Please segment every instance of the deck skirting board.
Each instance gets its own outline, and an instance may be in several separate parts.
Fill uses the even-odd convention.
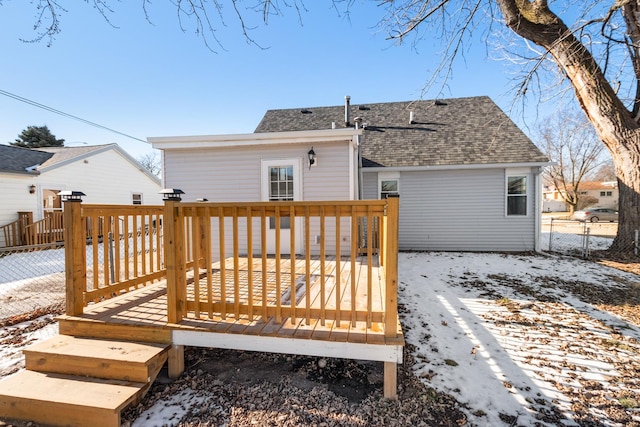
[[[171,332],[173,345],[220,348],[238,350],[326,357],[387,362],[401,364],[403,359],[403,345],[368,344],[315,340],[305,340],[290,338],[263,336],[253,336],[210,332],[175,330]]]

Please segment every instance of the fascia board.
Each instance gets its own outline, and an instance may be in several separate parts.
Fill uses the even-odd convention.
[[[245,134],[217,135],[183,136],[165,137],[148,137],[147,140],[155,148],[163,150],[172,149],[211,148],[267,145],[278,144],[317,143],[341,141],[349,141],[355,144],[355,137],[362,134],[362,129],[342,129],[334,130],[325,130],[257,133]]]

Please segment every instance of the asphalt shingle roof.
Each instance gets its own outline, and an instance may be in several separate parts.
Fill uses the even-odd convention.
[[[0,145],[0,172],[20,173],[29,174],[37,174],[37,171],[28,171],[27,169],[44,163],[54,155],[54,154],[27,148],[4,145]]]
[[[359,116],[365,126],[362,143],[363,166],[368,167],[380,166],[391,167],[515,163],[542,163],[550,161],[502,110],[487,96],[446,99],[435,101],[412,101],[368,104],[364,105],[350,104],[350,127]],[[335,128],[345,128],[345,105],[325,107],[268,110],[254,132],[273,132],[330,129],[335,122]],[[410,112],[413,112],[414,123],[410,123]]]
[[[23,173],[37,174],[42,168],[47,168],[90,155],[92,153],[105,150],[106,148],[117,146],[116,144],[106,144],[106,145],[71,147],[41,147],[34,149],[4,145],[0,145],[0,172]],[[37,170],[27,171],[27,168],[31,168],[38,165]]]
[[[42,164],[42,167],[50,167],[65,162],[84,156],[88,155],[94,152],[103,150],[107,147],[116,146],[116,144],[107,144],[103,145],[70,147],[44,147],[38,148],[38,150],[47,152],[52,154],[52,156],[46,163]]]

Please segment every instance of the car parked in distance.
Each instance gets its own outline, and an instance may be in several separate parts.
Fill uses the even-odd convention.
[[[593,208],[587,208],[583,210],[577,211],[574,212],[573,217],[574,220],[595,222],[602,221],[609,221],[611,222],[618,221],[618,211],[608,208],[595,207]]]

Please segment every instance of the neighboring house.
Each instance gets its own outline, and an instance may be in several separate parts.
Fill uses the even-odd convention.
[[[64,190],[81,191],[87,195],[82,200],[88,203],[129,204],[162,204],[160,179],[149,172],[115,143],[106,145],[74,147],[47,147],[32,149],[4,145],[0,145],[0,185],[3,195],[3,201],[0,207],[0,227],[17,220],[19,212],[30,212],[35,222],[41,219],[49,212],[60,211],[62,207],[57,192]],[[0,247],[5,246],[4,235],[0,232]]]
[[[596,181],[588,181],[579,183],[578,198],[579,196],[579,209],[587,207],[603,207],[618,210],[618,204],[619,194],[617,181],[598,182]],[[555,188],[551,186],[545,189],[544,193],[543,206],[543,211],[552,211],[569,210],[564,200],[563,196],[564,190]],[[573,188],[570,185],[569,189]],[[562,209],[559,208],[562,204]]]
[[[560,192],[555,187],[551,185],[552,186],[543,186],[543,193],[542,208],[543,212],[565,212],[569,210],[567,204],[563,198]]]
[[[378,199],[393,194],[400,194],[400,217],[399,246],[404,250],[524,251],[538,249],[541,192],[540,173],[549,162],[530,140],[489,97],[479,97],[439,100],[351,105],[347,96],[343,106],[273,110],[267,112],[253,134],[148,138],[154,147],[163,150],[164,186],[183,189],[189,199],[206,198],[211,201],[245,201],[285,199],[328,200]],[[315,162],[310,165],[309,152],[315,153]]]

